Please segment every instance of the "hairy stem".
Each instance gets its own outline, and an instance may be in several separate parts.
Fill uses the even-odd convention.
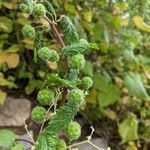
[[[47,17],[45,17],[45,18],[48,22],[51,28],[54,35],[57,39],[61,47],[65,47],[64,41],[63,40],[58,30],[57,31],[56,22],[52,21]]]

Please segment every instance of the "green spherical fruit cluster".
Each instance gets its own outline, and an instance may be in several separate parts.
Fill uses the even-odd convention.
[[[70,68],[75,69],[79,69],[79,70],[83,69],[85,62],[84,56],[82,54],[78,54],[74,56],[69,59],[69,62]]]
[[[67,148],[67,146],[64,140],[60,139],[58,139],[56,145],[56,150],[66,150]]]
[[[73,121],[71,122],[70,122],[65,130],[65,133],[68,138],[70,141],[75,140],[79,138],[81,134],[81,128],[80,124],[76,123],[78,122]]]
[[[30,25],[25,25],[22,29],[22,33],[25,38],[34,38],[35,36],[35,29]]]
[[[31,14],[33,10],[33,9],[26,4],[25,3],[21,3],[20,6],[20,10],[24,13]]]
[[[72,101],[78,103],[79,104],[83,102],[84,100],[85,95],[84,94],[82,90],[78,89],[74,89],[68,93],[66,97],[68,101]]]
[[[43,61],[48,60],[54,62],[58,61],[59,60],[59,56],[57,52],[55,50],[51,50],[47,47],[43,47],[39,50],[38,54],[39,56]]]
[[[34,14],[40,17],[43,16],[47,15],[46,14],[46,10],[44,6],[45,5],[38,3],[40,4],[35,4],[34,7]]]
[[[32,120],[38,123],[41,123],[44,119],[46,115],[46,109],[40,106],[35,106],[37,107],[34,107],[31,113],[31,116]]]
[[[82,84],[83,88],[88,89],[91,87],[92,87],[93,83],[93,80],[89,77],[86,77],[82,78]]]
[[[54,99],[54,92],[50,90],[46,89],[43,89],[39,91],[37,97],[38,102],[42,105],[48,105],[52,104],[52,103]]]

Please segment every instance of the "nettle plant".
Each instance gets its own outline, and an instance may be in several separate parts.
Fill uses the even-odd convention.
[[[22,0],[22,3],[20,5],[20,9],[23,13],[27,13],[33,17],[43,18],[49,23],[49,27],[45,29],[45,26],[39,26],[25,25],[22,30],[22,33],[25,38],[34,39],[34,61],[35,63],[40,59],[44,61],[58,62],[58,65],[65,61],[67,68],[65,77],[61,77],[59,70],[57,74],[48,74],[46,80],[44,81],[40,91],[38,92],[37,99],[39,105],[34,108],[31,113],[31,117],[34,122],[41,124],[41,129],[38,135],[36,142],[33,141],[34,144],[33,149],[40,150],[60,150],[71,149],[74,145],[67,146],[64,140],[60,138],[60,134],[64,133],[70,141],[76,140],[80,137],[81,133],[81,128],[80,124],[74,121],[74,117],[77,113],[82,105],[85,101],[85,97],[88,93],[88,89],[92,86],[93,80],[89,77],[79,78],[80,72],[83,68],[85,63],[84,52],[88,49],[90,44],[84,39],[80,39],[74,25],[69,17],[62,15],[58,18],[56,14],[55,10],[49,1],[45,0],[38,1],[26,0]],[[58,42],[60,46],[60,52],[58,53],[57,51],[45,46],[43,48],[42,40],[45,32],[51,32]],[[62,102],[60,107],[57,106],[58,100],[61,97]],[[100,149],[94,145],[90,141],[91,136],[86,142],[88,142],[98,149]],[[43,107],[49,106],[48,111]],[[59,26],[61,29],[61,33],[58,29]],[[50,116],[50,111],[54,111]],[[45,122],[47,122],[46,128],[45,126]]]

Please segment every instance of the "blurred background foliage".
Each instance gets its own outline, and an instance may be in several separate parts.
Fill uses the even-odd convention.
[[[91,42],[90,48],[86,53],[86,64],[82,74],[84,75],[91,76],[94,80],[94,84],[89,93],[86,99],[86,103],[81,110],[80,113],[85,119],[88,125],[93,125],[95,129],[96,135],[105,138],[108,142],[109,146],[116,150],[118,149],[135,150],[139,149],[146,150],[150,148],[149,144],[150,138],[150,81],[150,1],[146,0],[73,0],[51,0],[52,3],[58,14],[65,14],[71,17],[76,26],[76,27],[81,38],[84,38]],[[20,97],[20,96],[29,97],[32,99],[36,99],[36,94],[41,85],[42,82],[47,72],[60,73],[65,74],[64,69],[66,65],[57,66],[57,63],[48,62],[44,63],[40,61],[35,64],[33,61],[33,40],[23,39],[21,32],[22,26],[26,24],[41,24],[47,26],[47,22],[45,20],[32,18],[32,23],[28,18],[29,16],[20,12],[18,8],[19,0],[0,0],[0,104],[3,104],[7,96],[8,95]],[[53,39],[51,34],[44,34],[43,45],[60,50],[57,42]]]

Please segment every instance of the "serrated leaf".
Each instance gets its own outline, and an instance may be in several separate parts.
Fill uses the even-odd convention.
[[[55,144],[56,140],[57,140],[55,135],[65,128],[74,118],[74,117],[77,113],[77,111],[79,111],[80,104],[76,103],[77,102],[68,101],[66,104],[58,109],[56,115],[53,116],[47,127],[43,132],[43,133],[39,135],[37,142],[37,144],[36,149],[39,150],[55,150]]]
[[[118,127],[119,129],[119,133],[122,139],[122,143],[123,143],[133,140],[137,140],[138,138],[138,121],[135,115],[134,114],[130,114],[129,116],[120,123],[119,123]]]
[[[0,147],[1,147],[5,148],[3,147],[8,148],[13,146],[13,144],[14,140],[18,137],[15,133],[9,130],[3,129],[4,130],[0,130]]]
[[[140,75],[132,72],[130,72],[124,76],[124,83],[125,85],[128,89],[130,93],[136,97],[141,99],[150,101],[150,98],[147,93],[141,80]]]
[[[35,38],[34,41],[33,50],[34,48],[34,62],[37,63],[37,55],[39,50],[42,46],[42,43],[43,37],[41,33],[42,32],[36,32]]]
[[[36,150],[56,150],[56,144],[58,137],[54,134],[52,134],[52,133],[48,131],[44,131],[43,133],[38,136],[36,147]]]
[[[46,0],[44,0],[43,3],[49,13],[49,15],[53,18],[51,19],[56,20],[56,14],[55,10],[50,2]]]
[[[94,82],[93,86],[98,90],[98,100],[99,104],[101,107],[105,107],[113,104],[117,102],[120,98],[120,92],[117,86],[111,83],[108,83],[106,79],[102,76],[95,76],[94,78]]]
[[[120,92],[117,86],[112,84],[109,84],[106,90],[107,90],[107,92],[103,91],[100,91],[98,94],[98,100],[99,104],[101,107],[105,107],[116,103],[120,98]]]
[[[42,86],[42,88],[44,88],[50,85],[54,85],[62,87],[74,87],[74,83],[71,82],[71,81],[60,78],[58,75],[54,74],[49,74],[48,73],[47,78],[44,82]]]
[[[66,43],[69,44],[75,43],[78,42],[79,38],[78,33],[77,35],[76,29],[70,18],[64,15],[62,16],[61,17],[61,21],[60,21],[62,28],[65,40]]]
[[[71,55],[69,56],[75,55],[81,53],[82,53],[88,48],[89,44],[86,40],[82,39],[77,43],[75,43],[68,46],[65,46],[62,50],[65,55]]]

